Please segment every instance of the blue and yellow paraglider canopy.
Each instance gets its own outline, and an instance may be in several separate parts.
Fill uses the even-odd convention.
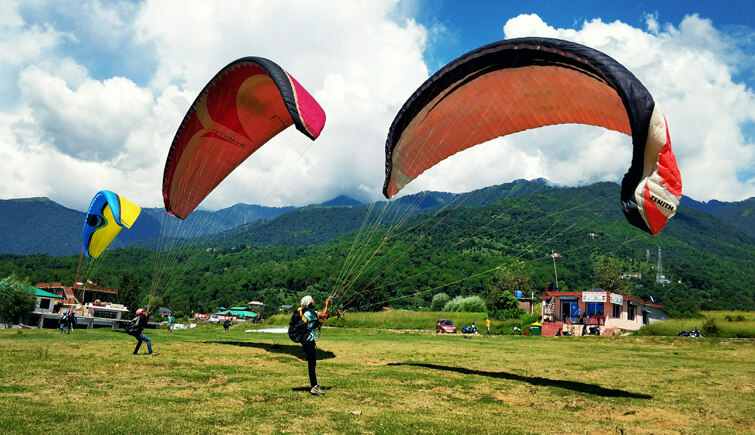
[[[131,228],[141,212],[141,208],[125,198],[110,191],[103,190],[97,193],[92,200],[83,226],[82,241],[83,251],[88,257],[97,258],[115,238],[123,227]]]

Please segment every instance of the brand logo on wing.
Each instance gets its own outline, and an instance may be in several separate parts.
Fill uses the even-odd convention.
[[[676,208],[667,202],[651,194],[650,199],[657,205],[670,211],[674,211],[675,209]]]
[[[212,132],[222,137],[228,141],[237,145],[241,147],[245,147],[245,144],[230,136],[214,128],[213,128]]]

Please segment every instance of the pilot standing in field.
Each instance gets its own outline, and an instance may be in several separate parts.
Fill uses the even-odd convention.
[[[326,299],[324,310],[320,312],[315,311],[315,303],[312,297],[308,295],[302,298],[300,303],[299,314],[306,323],[306,334],[301,343],[305,353],[308,364],[308,371],[311,388],[310,393],[313,395],[325,395],[318,382],[316,375],[316,342],[318,338],[318,332],[322,324],[329,318],[328,311],[331,301],[330,297]],[[340,314],[340,311],[335,314]]]
[[[147,326],[148,320],[148,316],[146,312],[140,307],[136,312],[137,317],[132,321],[131,326],[131,330],[130,334],[134,336],[137,340],[137,344],[135,349],[133,353],[134,355],[138,354],[142,342],[147,342],[148,354],[153,355],[153,351],[151,345],[151,340],[143,334],[143,329]]]

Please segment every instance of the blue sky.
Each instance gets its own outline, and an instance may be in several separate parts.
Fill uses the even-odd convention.
[[[685,16],[695,14],[711,20],[717,29],[734,37],[749,35],[749,40],[738,39],[740,43],[746,44],[751,55],[755,49],[755,40],[752,33],[755,28],[755,2],[742,0],[702,1],[698,0],[680,1],[615,1],[593,0],[551,1],[512,1],[468,2],[448,0],[420,0],[416,7],[416,19],[429,28],[441,25],[445,30],[426,51],[426,60],[437,69],[471,49],[502,39],[502,23],[508,18],[523,14],[535,13],[551,26],[567,28],[578,27],[583,22],[598,18],[605,22],[620,21],[639,28],[646,28],[646,16],[655,15],[660,22],[679,23]],[[751,89],[755,83],[755,71],[751,63],[750,69],[735,78],[747,82]]]
[[[242,56],[266,56],[285,68],[319,100],[328,117],[322,136],[313,143],[290,128],[246,161],[201,204],[214,210],[241,202],[278,206],[317,203],[344,194],[366,201],[379,199],[384,173],[384,144],[387,130],[401,105],[426,78],[451,60],[482,45],[509,37],[543,36],[567,39],[601,50],[625,65],[648,87],[667,118],[684,183],[684,193],[697,200],[742,200],[755,195],[755,2],[711,1],[624,2],[620,1],[452,1],[448,0],[276,1],[231,0],[220,2],[199,1],[0,0],[0,50],[10,54],[0,59],[0,185],[0,199],[43,196],[82,211],[97,190],[110,189],[144,206],[161,207],[161,179],[167,151],[184,112],[210,77],[227,63]],[[508,136],[467,150],[430,169],[407,186],[405,194],[423,190],[464,191],[521,178],[546,178],[559,185],[579,185],[602,181],[619,181],[627,168],[631,153],[629,137],[590,126],[558,126]]]

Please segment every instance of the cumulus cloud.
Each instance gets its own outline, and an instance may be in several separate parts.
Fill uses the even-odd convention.
[[[104,81],[86,80],[77,89],[70,89],[62,78],[45,72],[33,65],[21,72],[18,83],[24,100],[32,111],[36,128],[47,133],[47,141],[59,151],[80,160],[104,162],[111,161],[125,151],[123,145],[130,131],[140,124],[152,110],[153,99],[150,91],[139,87],[126,78],[116,77]]]
[[[164,2],[147,2],[136,22],[138,39],[154,42],[160,63],[151,84],[156,90],[168,83],[174,83],[196,94],[219,68],[237,58],[251,55],[269,58],[291,73],[319,101],[328,116],[321,136],[313,144],[295,131],[287,131],[272,140],[243,164],[206,199],[202,206],[216,208],[238,202],[262,202],[272,205],[301,205],[325,201],[339,194],[350,194],[366,201],[378,198],[382,183],[385,136],[391,121],[403,101],[429,74],[422,58],[427,31],[412,19],[398,16],[394,3],[381,1],[347,2],[337,3],[325,1],[290,4],[286,2],[271,3],[225,2],[223,8],[234,12],[219,14],[205,2],[187,3],[175,21],[166,23],[164,18],[172,7]],[[368,195],[360,185],[375,186]],[[202,28],[201,32],[186,32],[185,28]]]
[[[241,202],[281,206],[317,203],[345,193],[366,201],[380,198],[384,173],[384,141],[391,122],[405,99],[432,73],[425,61],[434,32],[417,23],[403,4],[374,0],[356,2],[226,1],[219,5],[205,1],[110,3],[93,1],[83,3],[86,14],[66,13],[58,3],[31,3],[32,13],[23,14],[19,3],[0,2],[0,48],[15,55],[0,59],[0,94],[11,97],[0,110],[0,198],[47,196],[72,208],[85,209],[96,190],[111,189],[144,206],[162,206],[161,181],[166,154],[182,116],[203,86],[222,66],[239,57],[260,56],[274,60],[306,87],[326,110],[327,122],[321,136],[314,143],[290,127],[247,160],[202,203],[203,208],[222,208]],[[666,113],[688,196],[698,199],[738,200],[755,195],[752,136],[743,132],[743,125],[754,123],[754,93],[732,79],[738,64],[748,59],[706,19],[689,15],[677,26],[661,22],[661,17],[648,16],[646,30],[618,22],[587,21],[572,29],[553,28],[536,15],[523,15],[507,20],[502,29],[506,37],[539,35],[568,39],[601,49],[627,66],[644,82]],[[407,186],[405,194],[424,189],[462,191],[521,178],[545,177],[557,183],[572,185],[604,180],[620,181],[632,154],[629,137],[586,126],[559,126],[503,137],[451,157]],[[128,59],[115,61],[121,50],[126,50]],[[64,26],[50,16],[55,14],[67,21]],[[98,64],[91,56],[107,54]]]

